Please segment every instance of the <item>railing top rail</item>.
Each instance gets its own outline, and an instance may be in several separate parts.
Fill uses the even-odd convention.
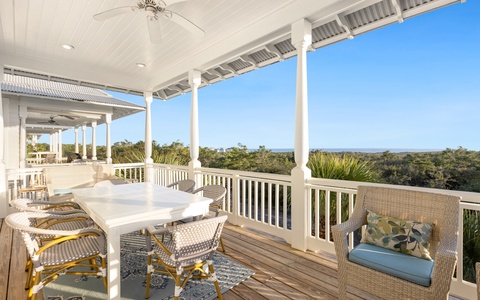
[[[180,165],[164,164],[158,163],[154,163],[153,166],[155,167],[159,167],[173,169],[177,169],[188,170],[188,166]]]
[[[341,188],[345,189],[346,188],[357,189],[361,185],[376,186],[398,188],[402,189],[422,191],[445,194],[451,195],[458,196],[462,197],[462,202],[480,203],[480,193],[470,192],[451,190],[431,188],[417,187],[397,185],[363,182],[328,179],[316,178],[311,178],[307,180],[307,187],[313,188],[322,186],[324,187]]]
[[[226,169],[204,168],[199,168],[196,173],[213,174],[224,175],[235,176],[244,177],[242,178],[262,179],[280,181],[287,182],[291,182],[291,175],[284,175],[265,173],[246,171],[242,171]]]
[[[117,164],[113,164],[114,168],[127,167],[143,167],[144,165],[143,161],[138,163],[127,163]]]

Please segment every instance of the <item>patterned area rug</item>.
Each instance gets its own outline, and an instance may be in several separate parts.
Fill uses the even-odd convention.
[[[141,299],[145,299],[147,259],[145,240],[143,235],[131,233],[121,236],[122,251],[121,256],[121,264],[122,268],[121,272],[122,280],[121,289],[122,299],[134,300]],[[106,291],[101,278],[82,276],[65,275],[52,282],[43,288],[44,299],[51,300],[74,300],[107,299]],[[222,294],[254,274],[254,272],[240,264],[233,261],[219,253],[216,253],[213,260],[215,270],[222,292]],[[202,299],[207,300],[216,298],[216,292],[213,283],[207,280],[190,279],[179,297],[182,299]],[[173,299],[174,289],[174,282],[167,276],[156,273],[153,273],[150,291],[150,300],[169,299]]]

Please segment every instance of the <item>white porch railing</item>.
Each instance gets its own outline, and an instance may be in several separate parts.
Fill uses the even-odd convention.
[[[194,172],[198,187],[210,184],[220,184],[226,187],[228,191],[223,205],[224,213],[228,215],[231,223],[240,226],[244,226],[273,235],[290,243],[292,236],[296,234],[295,228],[291,228],[290,221],[291,216],[289,210],[291,190],[291,177],[286,175],[280,175],[220,169],[199,168]],[[306,181],[306,188],[308,192],[308,212],[307,227],[310,234],[306,237],[308,250],[335,253],[331,233],[331,225],[345,221],[353,210],[357,187],[368,183],[313,178]],[[459,217],[459,237],[458,260],[456,276],[452,281],[451,294],[468,299],[476,299],[476,288],[475,284],[462,280],[465,269],[463,258],[463,235],[465,230],[470,230],[469,225],[464,224],[464,214],[474,211],[480,211],[480,193],[476,193],[407,187],[411,189],[433,191],[462,196],[461,211]],[[33,181],[42,182],[41,168],[30,168],[18,170],[6,170],[9,182],[9,199],[15,199],[18,188],[27,186]],[[176,181],[188,178],[188,167],[174,165],[154,164],[154,183],[161,185],[167,185]],[[136,164],[115,164],[116,176],[142,183],[144,179],[144,163]],[[354,237],[350,236],[350,245],[354,246]]]

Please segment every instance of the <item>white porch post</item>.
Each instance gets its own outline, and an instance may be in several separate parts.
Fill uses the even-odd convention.
[[[50,133],[49,138],[50,138],[49,151],[51,152],[55,152],[53,146],[53,133]]]
[[[146,105],[146,109],[145,132],[145,182],[153,182],[153,159],[151,158],[152,154],[152,135],[151,126],[152,128],[151,119],[151,104],[153,100],[153,96],[152,92],[144,92],[144,98]]]
[[[92,132],[92,160],[97,160],[96,153],[96,133],[97,121],[93,121],[91,124]]]
[[[201,163],[198,159],[199,155],[199,129],[198,106],[198,89],[201,83],[201,72],[197,70],[191,70],[189,73],[189,83],[191,87],[191,106],[190,129],[190,152],[191,160],[189,163],[189,178],[195,180],[200,188],[202,184],[200,181],[201,178],[195,178],[195,170],[201,167]]]
[[[26,125],[27,111],[27,107],[25,106],[20,106],[19,113],[20,121],[20,125],[19,154],[19,167],[21,168],[25,168],[26,166],[26,141],[27,143],[26,134]]]
[[[77,125],[74,129],[75,143],[75,153],[79,153],[78,137],[78,127]]]
[[[1,90],[1,85],[0,88],[0,218],[5,218],[7,214],[8,207],[7,190],[7,180],[6,171],[5,156],[4,158],[5,153],[4,149],[5,145],[4,118],[3,102]],[[3,63],[0,62],[0,79],[3,80],[4,76],[4,68]]]
[[[86,124],[83,124],[82,127],[82,159],[87,159],[87,155],[86,140]]]
[[[112,164],[111,151],[111,127],[110,129],[112,119],[112,115],[110,114],[106,114],[106,163],[108,164]]]
[[[62,129],[59,129],[58,134],[58,152],[57,161],[60,163],[64,162],[63,161],[63,148],[62,133]]]
[[[53,144],[53,151],[55,154],[56,159],[58,159],[58,132],[54,132],[53,135],[52,142],[53,140],[52,146]]]
[[[297,49],[296,100],[295,127],[295,139],[294,152],[296,167],[292,169],[291,173],[292,179],[291,219],[292,229],[291,243],[292,247],[303,251],[307,250],[307,223],[308,217],[307,202],[306,179],[311,178],[311,171],[306,165],[308,161],[309,152],[308,133],[308,112],[307,67],[307,49],[312,40],[311,31],[311,23],[304,19],[293,24],[291,33],[292,43]]]

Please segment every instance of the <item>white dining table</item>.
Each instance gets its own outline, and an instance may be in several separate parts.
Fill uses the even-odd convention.
[[[121,299],[120,235],[142,229],[150,225],[163,224],[207,213],[212,199],[180,191],[151,183],[127,184],[76,189],[72,190],[75,200],[81,207],[107,235],[107,255],[108,299]]]

